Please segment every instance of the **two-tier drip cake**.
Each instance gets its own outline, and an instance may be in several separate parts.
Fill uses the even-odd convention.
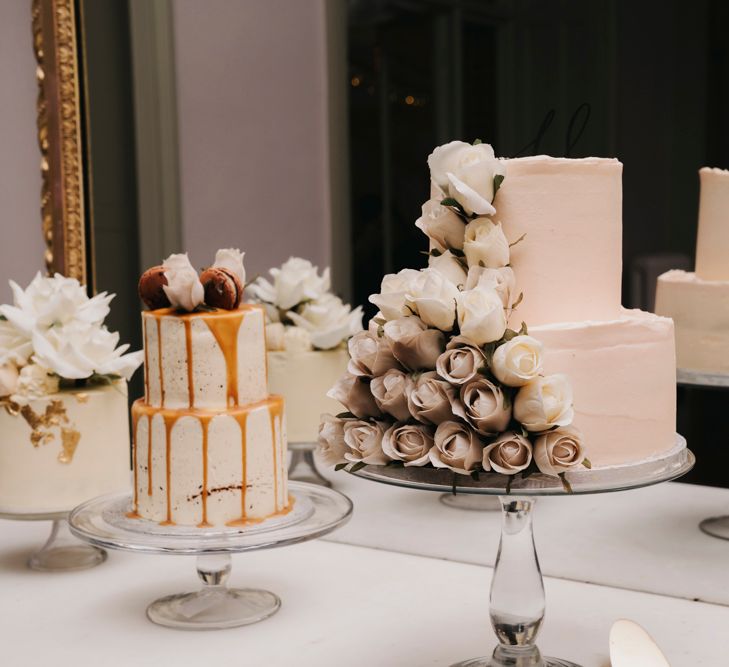
[[[140,295],[151,310],[143,313],[145,368],[145,396],[132,406],[133,432],[134,501],[132,515],[166,524],[205,526],[242,525],[289,511],[286,465],[286,432],[283,398],[267,394],[265,313],[261,306],[240,304],[245,280],[241,252],[227,250],[218,252],[214,266],[198,276],[185,255],[174,255],[161,266],[146,271],[140,282]]]

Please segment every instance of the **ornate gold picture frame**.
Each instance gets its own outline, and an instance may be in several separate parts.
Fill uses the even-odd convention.
[[[80,16],[77,0],[32,0],[32,23],[34,47],[38,63],[37,80],[39,86],[37,108],[38,138],[41,152],[42,188],[41,208],[43,233],[46,245],[45,260],[47,270],[78,279],[83,284],[93,283],[89,262],[91,243],[91,228],[87,221],[87,181],[84,166],[86,158],[83,113],[82,63],[79,34]]]

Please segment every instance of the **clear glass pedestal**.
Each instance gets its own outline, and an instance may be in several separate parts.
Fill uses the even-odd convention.
[[[628,490],[672,480],[688,472],[694,466],[694,458],[682,437],[677,435],[675,448],[659,459],[635,465],[575,472],[567,474],[572,490],[571,494],[566,492],[560,480],[538,473],[525,479],[515,478],[507,494],[505,477],[491,473],[482,473],[475,479],[442,469],[367,466],[356,471],[354,475],[377,482],[415,489],[499,497],[502,514],[501,538],[490,589],[490,618],[498,643],[491,656],[471,659],[456,663],[451,667],[580,667],[571,661],[542,656],[535,642],[545,616],[546,602],[542,577],[532,530],[533,509],[539,496],[563,496]]]
[[[324,486],[328,488],[332,488],[332,483],[322,475],[317,466],[315,456],[315,452],[317,447],[316,443],[300,442],[288,443],[288,447],[290,458],[288,476],[290,480],[299,481]]]
[[[289,514],[244,527],[222,527],[200,528],[180,526],[163,526],[155,522],[127,517],[131,504],[131,494],[119,494],[98,498],[83,504],[72,512],[69,518],[71,530],[77,537],[93,545],[139,553],[193,555],[197,557],[196,569],[203,586],[197,591],[173,594],[154,601],[147,607],[147,618],[156,624],[168,627],[191,630],[225,629],[256,623],[273,615],[281,607],[281,601],[274,593],[252,588],[232,589],[226,585],[231,569],[231,554],[285,546],[321,537],[347,522],[352,512],[352,502],[341,493],[321,486],[297,482],[289,482],[289,492],[295,502]]]

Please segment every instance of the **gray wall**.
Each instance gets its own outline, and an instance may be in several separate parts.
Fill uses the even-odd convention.
[[[13,0],[9,2],[0,2],[0,137],[0,260],[0,302],[5,302],[11,297],[7,282],[11,278],[23,285],[31,279],[36,271],[42,268],[44,248],[41,231],[40,202],[40,156],[36,136],[36,106],[37,88],[35,78],[35,61],[32,45],[30,2]]]
[[[196,267],[210,263],[219,246],[238,246],[247,252],[246,263],[249,275],[260,273],[294,255],[306,257],[322,267],[329,264],[331,240],[330,221],[325,0],[239,0],[173,0],[179,120],[183,241]]]

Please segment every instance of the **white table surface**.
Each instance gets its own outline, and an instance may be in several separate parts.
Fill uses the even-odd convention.
[[[729,490],[673,482],[625,492],[563,497],[540,498],[535,509],[534,530],[542,572],[549,576],[671,596],[729,605],[729,542],[704,535],[697,526],[703,518],[729,513]],[[325,472],[337,488],[354,500],[355,514],[350,523],[326,539],[410,554],[417,554],[466,563],[493,565],[498,547],[501,517],[499,512],[476,512],[449,508],[438,501],[438,493],[400,488],[364,480],[342,472]]]
[[[446,666],[457,660],[490,652],[496,642],[488,623],[487,598],[491,570],[486,567],[321,541],[271,551],[235,556],[231,583],[269,588],[283,597],[283,609],[271,619],[253,626],[217,632],[183,632],[153,626],[143,615],[147,603],[160,595],[197,588],[193,558],[112,553],[107,564],[78,573],[47,574],[28,571],[23,564],[28,553],[44,541],[50,524],[1,521],[0,528],[0,629],[3,667],[71,666],[128,667],[225,665],[265,667],[401,667]],[[674,667],[715,667],[726,664],[729,653],[729,607],[550,578],[546,579],[547,617],[538,642],[545,652],[577,661],[585,667],[608,667],[608,632],[613,621],[624,616],[643,624],[662,647]]]

